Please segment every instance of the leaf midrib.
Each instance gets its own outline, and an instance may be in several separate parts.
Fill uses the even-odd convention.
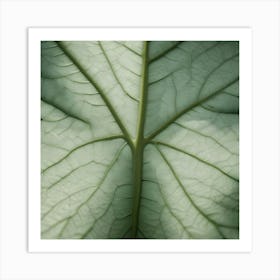
[[[143,153],[145,144],[144,139],[144,129],[146,109],[148,85],[148,42],[145,40],[143,48],[142,61],[141,85],[140,100],[138,114],[138,118],[136,138],[135,145],[132,153],[133,161],[133,176],[132,181],[133,179],[134,199],[132,209],[132,239],[137,237],[139,215],[142,184],[143,160]]]

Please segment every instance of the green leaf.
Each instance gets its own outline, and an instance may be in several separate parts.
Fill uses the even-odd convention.
[[[88,41],[55,42],[43,41],[42,45],[41,69],[42,73],[41,92],[41,169],[41,235],[43,239],[81,239],[134,238],[174,239],[204,239],[239,238],[239,48],[238,42],[189,41],[185,42],[136,42]]]

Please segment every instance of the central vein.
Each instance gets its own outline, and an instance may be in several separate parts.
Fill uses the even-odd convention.
[[[142,182],[143,162],[144,140],[144,126],[145,118],[146,104],[148,81],[148,42],[144,42],[142,58],[141,89],[139,108],[136,139],[134,147],[132,152],[133,160],[133,176],[134,198],[132,212],[132,238],[137,238],[137,232],[139,215],[141,194]]]

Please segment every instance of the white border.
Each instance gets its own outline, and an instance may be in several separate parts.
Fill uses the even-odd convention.
[[[252,243],[252,207],[251,203],[252,199],[251,189],[252,183],[252,108],[251,81],[252,63],[251,30],[247,28],[190,28],[170,27],[154,28],[149,28],[33,28],[29,29],[29,107],[29,228],[29,252],[250,252]],[[235,40],[240,41],[240,236],[239,240],[40,240],[40,233],[40,43],[44,40],[169,40],[180,40],[184,41],[199,40],[205,41],[210,40],[230,41]]]

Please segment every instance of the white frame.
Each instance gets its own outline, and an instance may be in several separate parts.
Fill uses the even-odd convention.
[[[251,61],[252,50],[251,45],[251,30],[247,28],[167,28],[151,28],[29,28],[29,35],[29,161],[29,177],[34,179],[29,184],[29,252],[36,252],[247,252],[251,250],[251,203],[252,197],[251,193],[252,177],[252,150],[247,148],[252,142],[252,115],[251,111],[252,103],[251,86],[252,82],[251,77],[252,68]],[[40,46],[41,41],[66,41],[69,40],[84,41],[93,40],[167,40],[194,41],[239,41],[240,55],[240,136],[240,184],[239,188],[240,196],[240,239],[226,240],[221,239],[203,240],[102,240],[44,240],[40,238],[40,187],[40,141],[40,92],[41,86],[40,69],[41,65]]]
[[[67,280],[118,279],[203,280],[207,279],[218,280],[234,279],[251,280],[280,280],[279,266],[280,260],[280,235],[279,146],[280,110],[279,81],[280,71],[279,66],[280,32],[279,19],[279,0],[151,0],[147,1],[103,0],[57,0],[0,0],[0,62],[1,81],[0,86],[1,154],[0,223],[0,280]],[[239,27],[250,27],[252,31],[253,93],[253,141],[248,148],[253,149],[252,250],[246,253],[184,253],[160,254],[132,253],[126,254],[64,253],[28,253],[27,244],[27,95],[27,27],[69,27],[132,26]]]

